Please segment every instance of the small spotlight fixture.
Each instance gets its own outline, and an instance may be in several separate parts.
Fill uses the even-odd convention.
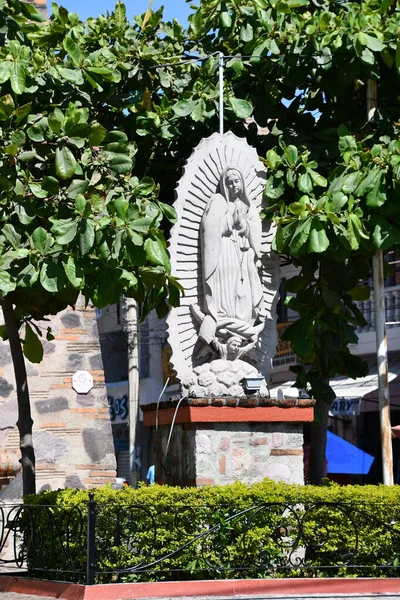
[[[250,376],[249,377],[245,377],[240,380],[240,384],[241,383],[246,394],[253,394],[260,391],[261,386],[263,381],[264,381],[264,377],[260,377]]]

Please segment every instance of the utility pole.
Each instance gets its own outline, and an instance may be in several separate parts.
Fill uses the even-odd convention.
[[[137,442],[139,423],[139,375],[138,352],[138,306],[136,301],[130,298],[123,297],[123,301],[124,327],[126,332],[127,338],[128,368],[129,398],[129,448],[130,460],[131,486],[137,487],[139,476],[139,469],[136,461],[139,457]]]
[[[375,312],[376,346],[377,350],[378,386],[382,458],[383,478],[383,483],[387,485],[393,485],[393,467],[392,444],[392,436],[390,416],[390,405],[388,371],[388,358],[385,303],[384,282],[384,262],[382,250],[377,250],[373,258],[373,281]],[[372,120],[377,108],[377,82],[370,79],[367,82],[367,115],[368,121]]]

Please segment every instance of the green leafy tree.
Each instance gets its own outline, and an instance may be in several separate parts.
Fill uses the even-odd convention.
[[[179,285],[171,276],[162,230],[162,217],[174,222],[173,191],[182,166],[195,144],[218,128],[218,52],[225,54],[224,112],[226,128],[246,137],[269,167],[270,174],[266,188],[268,204],[264,217],[277,221],[276,249],[299,267],[299,275],[285,286],[297,295],[288,301],[301,317],[285,334],[300,359],[298,385],[308,385],[320,402],[322,435],[325,429],[331,391],[326,382],[333,374],[362,375],[366,367],[348,352],[348,344],[356,341],[355,328],[364,322],[353,301],[365,298],[369,290],[357,284],[366,277],[374,250],[393,248],[399,241],[398,168],[398,101],[395,83],[400,72],[399,19],[396,2],[372,0],[353,2],[325,0],[202,0],[190,18],[188,31],[177,22],[163,23],[161,10],[138,16],[130,23],[121,2],[110,15],[81,23],[78,17],[53,4],[53,17],[42,24],[32,7],[15,0],[6,0],[0,13],[2,43],[0,49],[0,114],[2,130],[0,179],[1,239],[0,291],[11,345],[17,353],[20,325],[25,323],[24,351],[38,361],[40,349],[33,320],[54,313],[74,302],[79,291],[101,307],[125,293],[143,302],[147,310],[156,307],[161,315],[178,302]],[[366,115],[366,81],[378,82],[379,109],[370,123]],[[32,462],[30,430],[21,435],[25,473]],[[27,389],[26,378],[16,366],[20,400]],[[268,129],[269,135],[259,135],[257,124]],[[324,436],[318,455],[322,466]],[[15,366],[24,361],[13,354]]]
[[[370,0],[349,1],[323,0],[203,0],[191,19],[192,30],[203,41],[203,52],[220,51],[231,57],[226,63],[235,94],[250,102],[256,122],[269,129],[269,135],[261,137],[250,129],[247,136],[257,148],[269,170],[266,193],[269,205],[264,217],[273,219],[278,225],[274,248],[299,267],[299,275],[286,283],[287,290],[296,293],[287,302],[301,317],[284,333],[302,363],[296,370],[299,387],[308,386],[319,401],[320,426],[315,428],[316,445],[312,454],[314,482],[323,476],[328,410],[333,393],[327,382],[336,373],[356,377],[366,373],[366,366],[349,352],[348,345],[357,342],[355,328],[365,322],[353,301],[368,298],[370,288],[358,285],[369,273],[374,252],[396,247],[400,241],[399,166],[399,103],[397,89],[400,61],[398,2]],[[376,82],[379,106],[370,122],[367,115],[367,81]]]
[[[112,16],[82,25],[77,16],[53,5],[53,20],[44,23],[33,7],[15,0],[10,0],[2,5],[0,13],[0,124],[1,130],[0,153],[0,302],[4,316],[3,339],[9,339],[17,386],[24,494],[35,491],[34,456],[28,386],[23,353],[32,363],[42,360],[41,330],[35,322],[74,304],[80,293],[99,308],[117,301],[122,293],[143,303],[144,312],[156,307],[160,316],[178,301],[180,285],[171,275],[165,240],[160,226],[164,217],[173,222],[175,218],[174,210],[159,200],[159,188],[149,176],[138,177],[133,173],[138,148],[130,135],[128,115],[134,100],[134,87],[130,82],[138,68],[126,57],[139,39],[141,50],[150,49],[153,42],[153,28],[146,34],[141,24],[129,27],[123,4],[118,4]]]

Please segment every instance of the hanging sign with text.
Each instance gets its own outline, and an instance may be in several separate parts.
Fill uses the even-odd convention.
[[[331,406],[330,411],[333,416],[358,416],[360,413],[361,401],[361,397],[337,397],[333,402]]]

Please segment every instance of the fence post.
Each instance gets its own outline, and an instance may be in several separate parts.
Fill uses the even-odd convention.
[[[88,512],[87,523],[87,543],[86,566],[86,585],[95,585],[95,532],[96,510],[96,504],[94,500],[94,492],[89,492]]]

